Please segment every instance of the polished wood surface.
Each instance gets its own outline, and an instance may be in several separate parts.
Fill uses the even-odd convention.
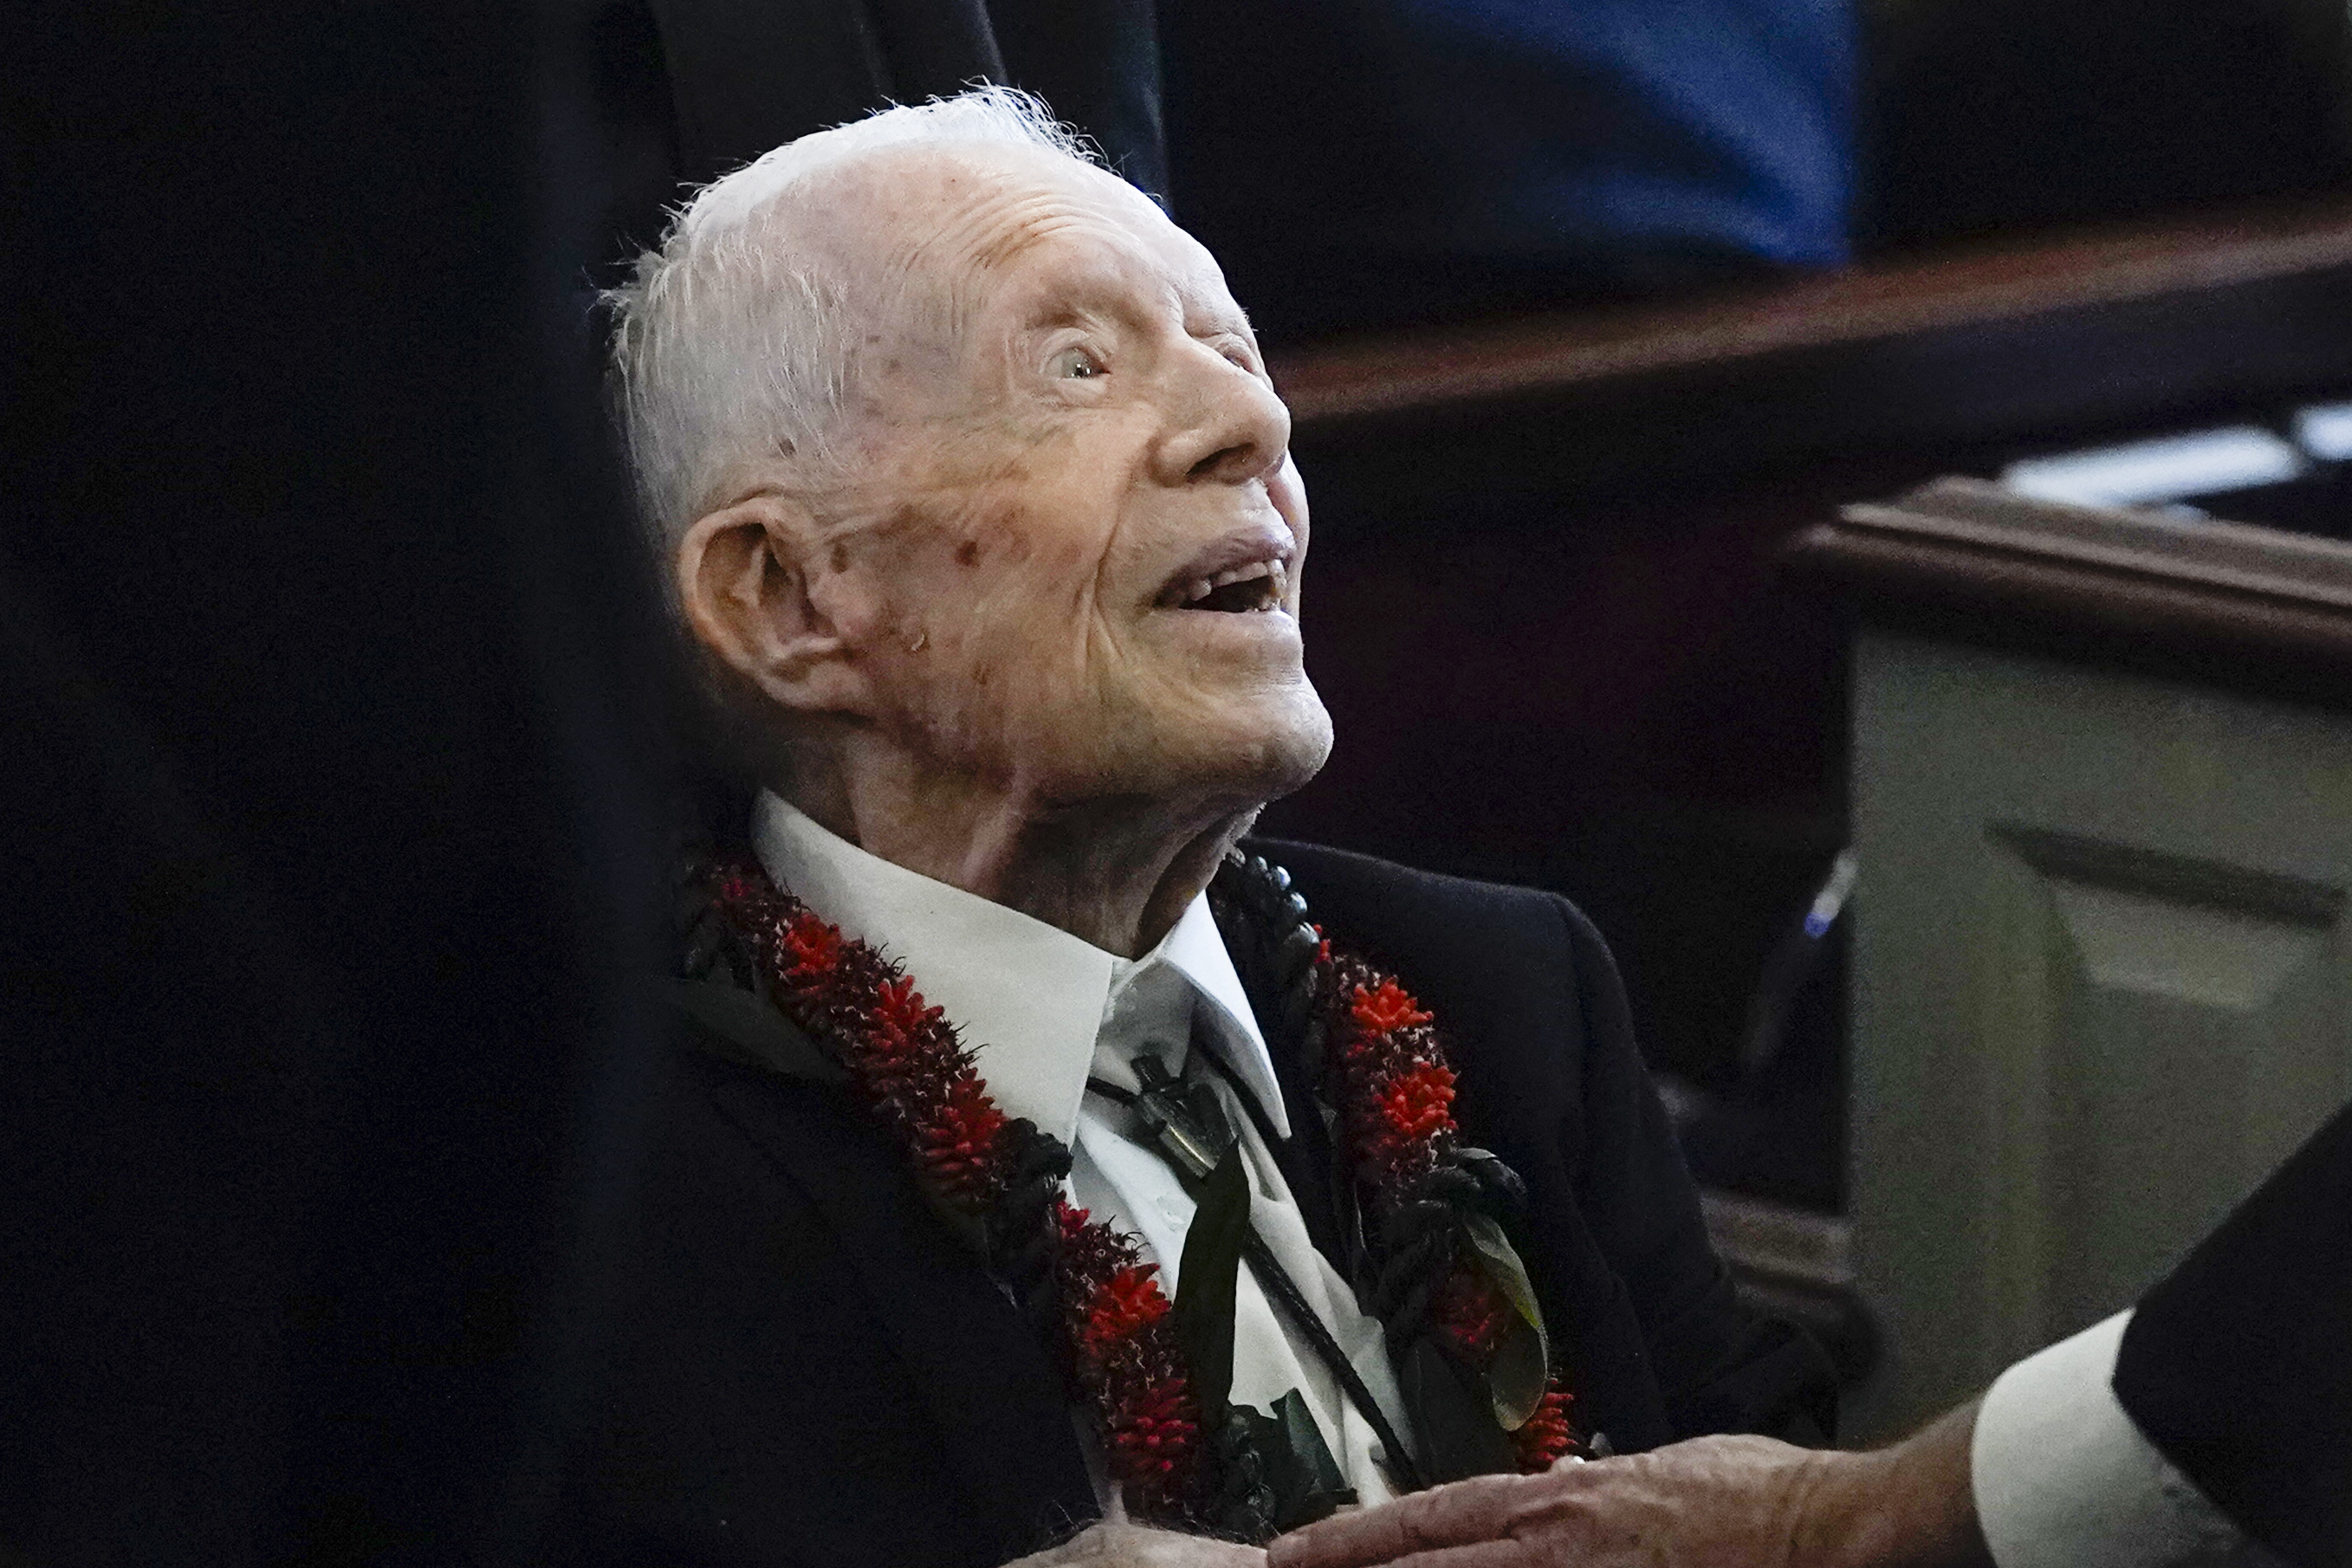
[[[1294,411],[1297,450],[1321,502],[1337,502],[1353,527],[1445,531],[1471,492],[1512,490],[1522,501],[1690,474],[1813,466],[1902,447],[1939,450],[1941,471],[1967,471],[1964,448],[2035,441],[2052,443],[2308,393],[2338,395],[2352,378],[2352,204],[2250,210],[2179,225],[2002,245],[1867,267],[1743,294],[1389,335],[1276,355],[1270,368]]]
[[[2053,315],[2095,306],[2162,299],[2322,272],[2352,271],[2352,204],[2244,214],[2227,218],[2004,246],[1871,266],[1698,303],[1603,312],[1581,311],[1467,328],[1427,330],[1308,349],[1277,358],[1272,373],[1301,428],[1312,430],[1374,415],[1486,403],[1614,378]]]
[[[1791,542],[1787,558],[1793,570],[1832,590],[1858,616],[1874,624],[1920,628],[1976,644],[2038,648],[2102,665],[2170,674],[2352,708],[2352,545],[2259,527],[2033,501],[1979,481],[1945,479],[1891,503],[1848,506],[1837,521],[1814,527]]]

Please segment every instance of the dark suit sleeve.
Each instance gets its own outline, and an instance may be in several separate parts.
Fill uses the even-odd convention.
[[[2123,1340],[2113,1383],[2118,1400],[2147,1436],[2241,1528],[2282,1556],[2310,1568],[2352,1564],[2352,1106],[2340,1111],[2141,1300]]]
[[[1550,901],[1565,929],[1585,1017],[1581,1160],[1575,1174],[1580,1205],[1601,1252],[1625,1285],[1650,1350],[1672,1435],[1676,1438],[1717,1432],[1758,1432],[1804,1441],[1822,1441],[1834,1434],[1836,1394],[1833,1373],[1821,1349],[1798,1329],[1744,1308],[1706,1236],[1696,1190],[1661,1102],[1637,1050],[1622,982],[1601,937],[1575,907],[1555,896]]]

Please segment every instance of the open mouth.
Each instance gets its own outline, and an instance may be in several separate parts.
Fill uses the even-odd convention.
[[[1159,600],[1166,607],[1236,614],[1265,612],[1281,608],[1286,592],[1286,567],[1279,559],[1261,559],[1233,566],[1212,576],[1174,584]]]

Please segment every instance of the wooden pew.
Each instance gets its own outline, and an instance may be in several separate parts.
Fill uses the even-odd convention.
[[[1889,1366],[1861,1413],[1864,1429],[1893,1430],[1961,1399],[2013,1359],[2126,1306],[2352,1093],[2352,543],[2235,524],[2051,505],[1957,479],[1847,512],[1796,542],[1793,563],[1844,598],[1856,622],[1852,711],[1854,848],[1862,865],[1855,933],[1852,1107],[1853,1268],[1888,1328]]]

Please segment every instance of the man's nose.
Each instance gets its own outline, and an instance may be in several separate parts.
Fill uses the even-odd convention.
[[[1286,406],[1265,381],[1203,344],[1186,368],[1175,418],[1156,456],[1158,477],[1167,484],[1209,483],[1239,484],[1265,477],[1279,467],[1287,449],[1291,420]]]

